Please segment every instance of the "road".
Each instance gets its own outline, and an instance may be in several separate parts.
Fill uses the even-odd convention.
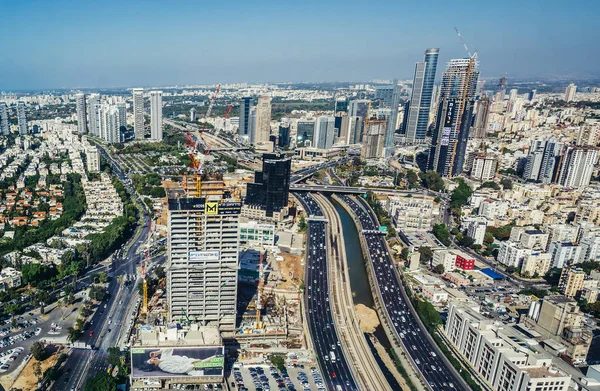
[[[328,389],[334,391],[338,386],[343,390],[354,391],[358,390],[357,386],[349,367],[348,362],[342,350],[340,340],[332,314],[330,299],[329,287],[326,240],[327,221],[324,219],[322,210],[310,194],[302,193],[295,193],[294,195],[302,205],[308,216],[308,224],[306,250],[305,297],[308,324],[312,342],[315,349],[324,380]]]
[[[468,386],[462,380],[451,365],[445,358],[422,324],[404,291],[400,278],[387,248],[384,235],[379,233],[379,225],[376,218],[364,200],[346,195],[339,196],[354,212],[361,224],[362,234],[368,247],[369,262],[376,279],[377,293],[385,309],[385,316],[398,341],[401,341],[404,348],[411,360],[413,365],[425,380],[429,387],[434,390],[443,389],[469,390]]]

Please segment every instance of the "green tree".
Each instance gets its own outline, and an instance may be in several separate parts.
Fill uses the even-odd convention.
[[[400,254],[401,259],[406,260],[408,260],[409,252],[409,251],[408,247],[403,247]]]
[[[484,238],[484,244],[487,246],[491,245],[494,241],[494,237],[492,233],[488,231],[486,231]]]
[[[421,246],[418,251],[419,251],[420,257],[420,262],[424,264],[429,264],[433,256],[433,252],[431,248],[426,246]]]
[[[160,279],[165,278],[166,275],[165,270],[163,266],[159,266],[155,269],[154,274]]]
[[[67,339],[71,343],[75,341],[79,338],[81,334],[81,330],[77,329],[76,329],[73,327],[69,327],[67,331],[68,331]]]
[[[303,215],[302,217],[301,215],[298,226],[300,232],[305,232],[307,228],[307,224]]]
[[[43,361],[46,357],[46,353],[45,346],[43,343],[38,341],[33,343],[30,349],[30,351],[34,358],[39,361]]]
[[[511,179],[507,178],[502,178],[500,182],[503,187],[505,190],[509,190],[513,188],[513,183]]]
[[[408,170],[406,174],[406,179],[410,189],[418,187],[419,179],[418,175],[417,174],[414,170]]]
[[[106,283],[108,278],[106,272],[102,271],[98,273],[98,279],[100,283]]]
[[[84,391],[115,391],[117,387],[117,383],[115,378],[114,378],[106,372],[99,373],[100,374],[88,379],[85,384]]]
[[[445,186],[444,180],[442,178],[436,171],[431,170],[424,173],[420,173],[421,180],[424,187],[433,191],[438,192],[444,190]]]
[[[441,275],[442,274],[445,272],[443,264],[437,264],[433,269],[434,272]]]
[[[459,208],[467,204],[469,198],[472,194],[472,190],[460,177],[456,181],[460,184],[456,187],[451,196],[451,208]]]
[[[283,371],[285,368],[285,361],[283,357],[279,355],[271,355],[269,359],[273,365],[274,366],[280,371]]]
[[[445,224],[441,223],[439,224],[434,224],[433,229],[433,233],[436,238],[445,246],[449,246],[451,242],[450,243],[449,233]]]

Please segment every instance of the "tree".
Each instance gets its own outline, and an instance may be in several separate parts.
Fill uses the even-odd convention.
[[[100,374],[88,379],[85,385],[84,391],[115,391],[117,386],[116,379],[106,372],[99,373]]]
[[[439,224],[434,224],[433,229],[433,233],[434,235],[443,245],[448,246],[450,245],[449,233],[445,224],[441,223]]]
[[[499,190],[500,188],[500,187],[496,182],[492,181],[487,181],[481,184],[480,188],[491,188],[495,190]]]
[[[409,252],[409,251],[408,247],[403,247],[405,248],[402,248],[400,256],[402,260],[408,260]]]
[[[36,361],[33,365],[33,370],[34,374],[38,380],[38,383],[41,379],[42,373],[41,367],[41,363],[38,361]]]
[[[462,236],[459,240],[459,244],[464,247],[468,247],[469,248],[474,245],[474,239],[466,235],[462,235]]]
[[[269,358],[271,362],[279,371],[283,371],[285,368],[285,361],[283,357],[279,355],[273,355]]]
[[[459,208],[467,204],[469,198],[472,194],[472,189],[460,178],[456,180],[459,184],[452,193],[451,198],[451,208]]]
[[[98,279],[100,283],[106,283],[107,281],[107,276],[106,272],[102,271],[98,273]]]
[[[68,341],[72,343],[73,342],[77,340],[81,334],[81,330],[73,328],[74,327],[69,327],[68,330],[68,335],[67,337]]]
[[[426,246],[421,246],[418,251],[419,251],[420,257],[420,262],[424,264],[429,264],[432,258],[433,254],[433,252],[431,248]]]
[[[503,187],[505,190],[509,190],[513,188],[513,183],[511,179],[507,178],[502,178],[500,182]]]
[[[437,264],[433,269],[434,272],[441,275],[442,274],[443,274],[445,270],[443,264]]]
[[[417,174],[412,170],[408,170],[406,175],[406,179],[408,183],[410,189],[417,187],[419,182],[419,178]]]
[[[307,227],[307,225],[304,216],[301,216],[299,222],[298,227],[300,232],[302,232],[306,231]]]
[[[494,241],[494,237],[492,233],[488,231],[486,231],[483,242],[486,246],[490,246]]]
[[[42,361],[46,358],[46,354],[45,345],[41,342],[38,341],[33,343],[30,349],[30,351],[34,358],[38,361]]]
[[[445,184],[440,174],[435,171],[431,170],[424,173],[420,173],[421,180],[424,187],[437,192],[444,190]]]
[[[159,266],[155,269],[154,274],[160,279],[165,278],[166,275],[165,270],[163,266]]]
[[[116,347],[112,347],[108,349],[108,353],[107,362],[112,365],[115,366],[119,365],[121,362],[121,357],[122,355],[120,349]]]

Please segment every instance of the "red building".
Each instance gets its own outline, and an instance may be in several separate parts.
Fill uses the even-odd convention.
[[[475,266],[475,258],[463,252],[457,251],[456,250],[456,255],[455,266],[460,269],[465,270],[473,270]]]

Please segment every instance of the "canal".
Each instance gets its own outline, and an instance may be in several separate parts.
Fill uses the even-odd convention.
[[[360,242],[359,234],[356,226],[353,220],[346,210],[336,201],[330,198],[339,216],[342,227],[351,287],[354,305],[362,304],[374,310],[375,306],[369,283],[366,267]],[[393,375],[388,369],[379,355],[372,342],[369,334],[365,333],[365,337],[374,356],[388,382],[393,390],[400,390],[402,389]],[[386,350],[389,356],[391,345],[381,325],[378,326],[373,335]],[[388,358],[393,361],[391,356]]]

